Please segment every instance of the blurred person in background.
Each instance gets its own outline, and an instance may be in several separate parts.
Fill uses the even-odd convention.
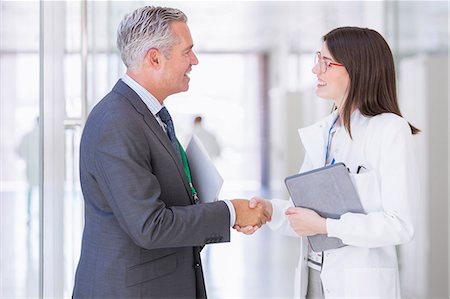
[[[248,200],[228,200],[201,204],[191,181],[189,167],[184,150],[177,140],[172,119],[163,102],[170,95],[188,90],[192,66],[198,64],[185,14],[177,9],[147,6],[135,10],[123,18],[118,29],[117,44],[127,71],[110,92],[91,111],[83,131],[80,148],[80,167],[81,185],[85,203],[85,220],[80,261],[76,273],[73,298],[205,298],[206,294],[200,252],[205,244],[230,241],[230,229],[234,224],[245,225],[262,225],[268,218],[261,207],[254,209],[249,208]]]
[[[300,173],[343,161],[349,170],[365,213],[345,213],[338,219],[323,218],[312,210],[294,206],[290,200],[267,200],[260,197],[252,198],[250,205],[262,204],[273,217],[269,225],[273,230],[301,238],[301,251],[296,278],[296,298],[401,298],[396,245],[407,243],[413,238],[414,232],[411,216],[411,205],[419,195],[419,182],[413,145],[413,135],[420,131],[407,122],[401,115],[397,100],[395,71],[392,53],[385,39],[377,32],[371,29],[354,27],[341,27],[331,31],[324,36],[322,50],[315,54],[315,64],[312,70],[317,77],[316,94],[321,98],[333,100],[336,109],[326,118],[309,127],[298,130],[306,152]],[[313,252],[305,237],[320,234],[341,239],[346,246],[321,252]],[[258,227],[238,227],[239,231],[249,234],[255,233]]]
[[[194,125],[193,129],[192,134],[198,137],[206,149],[209,155],[212,159],[216,159],[220,156],[221,150],[220,146],[215,135],[204,127],[202,122],[203,120],[202,116],[196,116],[194,119]]]
[[[32,215],[32,205],[33,191],[38,187],[39,183],[39,118],[36,118],[35,124],[31,130],[25,134],[21,140],[17,149],[17,152],[20,158],[24,160],[26,164],[26,177],[28,186],[27,187],[27,225],[29,226],[31,221]]]

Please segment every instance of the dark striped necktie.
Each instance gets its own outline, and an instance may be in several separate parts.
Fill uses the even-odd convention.
[[[163,107],[157,114],[160,118],[162,122],[166,125],[167,134],[174,149],[177,155],[181,162],[181,157],[180,150],[177,139],[175,133],[175,131],[172,119],[166,107]]]

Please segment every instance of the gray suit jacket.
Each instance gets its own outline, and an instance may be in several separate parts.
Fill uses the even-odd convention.
[[[128,86],[119,79],[111,92],[96,105],[88,117],[81,140],[80,153],[80,167],[81,185],[85,202],[85,226],[83,234],[81,255],[75,278],[73,298],[201,298],[206,296],[200,256],[201,246],[208,243],[226,242],[230,240],[230,229],[229,210],[224,202],[194,205],[183,166],[171,144],[168,137],[140,97]]]

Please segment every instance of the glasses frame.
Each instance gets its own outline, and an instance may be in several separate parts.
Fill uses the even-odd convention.
[[[318,52],[315,52],[315,65],[319,64],[319,68],[322,73],[325,73],[328,69],[331,66],[335,66],[346,67],[343,64],[335,62],[332,60],[328,58],[323,58],[320,51],[316,51]]]

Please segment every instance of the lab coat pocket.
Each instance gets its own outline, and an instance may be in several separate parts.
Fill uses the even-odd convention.
[[[381,203],[381,199],[379,183],[375,171],[371,170],[373,171],[369,171],[357,174],[350,174],[350,176],[357,192],[365,213],[367,213],[380,210],[382,206]]]
[[[344,274],[345,276],[345,298],[397,298],[397,273],[396,269],[390,268],[350,268],[345,270]]]

